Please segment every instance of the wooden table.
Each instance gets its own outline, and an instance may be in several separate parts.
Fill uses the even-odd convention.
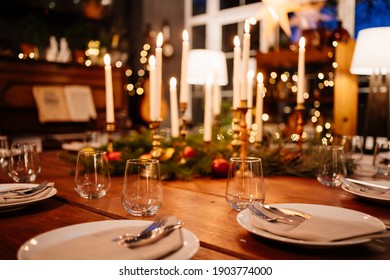
[[[187,229],[191,231],[199,238],[201,247],[192,259],[270,259],[274,260],[283,259],[296,259],[300,260],[317,259],[333,260],[338,259],[390,259],[390,241],[386,240],[372,242],[355,246],[335,248],[306,248],[264,239],[249,232],[240,226],[236,220],[237,214],[227,203],[224,196],[226,179],[200,178],[189,181],[163,181],[164,191],[163,205],[156,216],[174,215],[183,220]],[[54,197],[16,211],[0,213],[1,235],[0,248],[0,259],[15,259],[18,248],[26,241],[36,235],[50,230],[74,224],[87,222],[113,219],[152,220],[157,217],[134,217],[127,213],[120,203],[120,194],[123,177],[112,177],[112,185],[107,195],[100,199],[87,200],[79,197],[73,188],[73,174],[74,166],[63,161],[58,156],[58,151],[48,151],[41,154],[42,172],[37,181],[49,180],[54,181],[58,192]],[[281,176],[265,178],[267,203],[299,203],[320,204],[352,209],[372,215],[390,225],[390,205],[374,204],[356,197],[338,188],[331,188],[321,185],[313,178],[304,178]],[[3,169],[0,178],[1,182],[10,182]]]

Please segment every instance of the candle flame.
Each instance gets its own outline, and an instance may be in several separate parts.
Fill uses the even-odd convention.
[[[170,80],[170,87],[176,87],[177,83],[177,81],[175,77],[172,77]]]
[[[253,70],[252,69],[248,71],[247,75],[247,79],[249,80],[253,80],[254,76],[255,75]]]
[[[163,36],[162,32],[160,32],[157,37],[156,45],[158,48],[162,48],[161,47],[163,43]]]
[[[187,37],[189,37],[188,35],[188,31],[186,30],[184,30],[182,35],[183,41],[187,41],[186,42],[190,39]]]
[[[304,48],[305,46],[305,44],[306,42],[304,37],[301,37],[299,41],[299,46],[300,48]]]
[[[245,20],[245,22],[244,29],[245,33],[249,33],[250,29],[250,27],[249,20]]]
[[[257,81],[260,85],[261,84],[263,83],[263,75],[260,71],[257,75]]]
[[[104,63],[107,67],[108,66],[111,64],[111,59],[109,54],[105,54],[104,57]]]
[[[151,55],[149,58],[149,65],[153,67],[157,66],[156,65],[156,59],[154,55]]]
[[[234,38],[234,46],[236,47],[240,47],[240,40],[238,36],[236,35]]]

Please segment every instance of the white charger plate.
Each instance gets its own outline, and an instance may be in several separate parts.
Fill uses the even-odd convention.
[[[330,247],[347,246],[366,243],[372,240],[369,238],[365,239],[349,240],[330,242],[309,241],[294,239],[282,236],[280,236],[258,228],[253,225],[251,218],[251,214],[250,210],[246,209],[237,214],[237,220],[240,225],[248,231],[264,238],[270,239],[275,241],[287,243],[295,245],[311,247]],[[290,204],[274,204],[274,206],[282,208],[293,209],[304,212],[308,214],[324,217],[337,217],[341,219],[347,219],[358,222],[363,220],[373,225],[383,226],[383,230],[386,228],[382,221],[374,217],[364,213],[348,209],[331,206],[312,204],[297,204],[294,203]]]
[[[7,211],[17,210],[18,209],[29,206],[29,205],[49,198],[55,195],[57,192],[56,188],[53,187],[50,192],[46,195],[42,197],[37,198],[26,201],[15,202],[3,204],[0,204],[0,212]],[[27,188],[36,187],[40,184],[28,183],[11,183],[9,184],[0,184],[0,192],[10,188],[10,187]]]
[[[150,225],[151,221],[141,220],[105,220],[107,221],[102,221],[83,223],[52,230],[32,238],[24,243],[18,250],[17,257],[20,260],[31,260],[38,252],[56,244],[83,236],[88,235],[102,231],[123,227],[137,227]],[[182,227],[184,245],[177,251],[172,253],[164,258],[167,260],[183,260],[190,259],[199,250],[200,244],[199,239],[190,231]],[[74,254],[74,258],[77,259],[77,250]],[[54,253],[58,256],[58,251]],[[50,254],[45,256],[50,258]],[[115,255],[110,257],[115,259]],[[131,250],[129,250],[129,254],[131,254]],[[91,255],[92,260],[94,256]]]
[[[342,189],[348,192],[358,196],[362,198],[382,203],[390,203],[390,195],[386,197],[382,195],[378,192],[372,191],[373,192],[361,191],[361,190],[350,187],[344,184],[341,185]],[[367,181],[367,183],[374,183],[376,184],[385,186],[390,187],[390,181]],[[364,188],[363,184],[362,186],[361,184],[361,188]]]

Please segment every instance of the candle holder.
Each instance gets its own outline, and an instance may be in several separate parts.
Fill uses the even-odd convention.
[[[180,127],[180,135],[181,135],[183,140],[185,140],[187,133],[188,133],[187,128],[187,121],[185,117],[185,113],[187,109],[188,104],[186,102],[184,103],[181,102],[179,105],[180,106],[181,120],[182,123]]]
[[[151,151],[152,158],[156,159],[160,157],[162,153],[161,142],[161,135],[159,135],[158,130],[161,124],[162,120],[160,119],[156,120],[154,120],[150,121],[149,126],[151,128],[152,142],[152,153]]]
[[[234,153],[233,151],[233,156],[237,156],[240,145],[240,129],[241,131],[240,124],[240,111],[237,109],[233,108],[231,109],[232,113],[232,122],[233,140],[231,141],[231,145],[233,146]]]
[[[240,138],[239,136],[240,142],[240,157],[246,157],[247,155],[248,137],[249,137],[246,120],[246,115],[249,109],[247,105],[246,106],[246,101],[241,101],[241,106],[237,109],[240,113]]]
[[[296,116],[296,133],[298,136],[298,144],[301,149],[302,146],[302,139],[304,123],[303,118],[303,112],[305,109],[304,104],[299,102],[295,108]]]
[[[113,144],[113,133],[115,130],[115,123],[106,123],[106,131],[108,135],[107,146],[106,150],[108,151],[106,152],[112,152],[114,151]]]

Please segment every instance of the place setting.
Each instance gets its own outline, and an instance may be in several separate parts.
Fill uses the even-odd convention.
[[[38,175],[41,171],[41,166],[39,160],[39,155],[35,144],[27,143],[13,143],[8,152],[9,156],[6,167],[8,175],[15,183],[6,183],[0,184],[0,212],[15,210],[19,209],[54,196],[57,192],[53,182],[45,181],[38,183],[34,183]]]
[[[288,244],[309,247],[332,247],[347,246],[366,243],[379,238],[390,238],[390,234],[382,221],[370,215],[350,209],[324,205],[314,204],[288,203],[267,205],[265,201],[265,189],[260,158],[252,158],[232,158],[229,167],[229,173],[226,190],[226,200],[238,212],[237,219],[238,224],[248,231],[261,237]]]
[[[386,142],[380,142],[376,143],[373,156],[371,162],[371,167],[374,173],[370,176],[359,176],[359,174],[353,174],[349,177],[343,174],[345,176],[340,176],[340,185],[342,189],[361,198],[375,202],[386,204],[390,203],[390,167],[388,163],[390,162],[390,152],[389,154],[390,144],[387,140]]]
[[[190,231],[184,228],[184,223],[174,216],[163,218],[158,218],[154,222],[146,220],[113,220],[83,223],[56,229],[36,236],[25,242],[19,249],[16,257],[21,260],[61,260],[71,259],[74,260],[96,260],[100,259],[105,260],[113,259],[118,260],[148,260],[163,259],[167,260],[190,259],[198,250],[200,245],[197,237]]]
[[[56,229],[36,236],[27,241],[19,248],[17,256],[21,260],[64,259],[80,260],[85,259],[92,260],[102,259],[106,260],[113,259],[131,260],[178,259],[189,259],[199,250],[200,242],[196,235],[184,227],[186,223],[175,216],[162,217],[158,215],[154,221],[146,220],[136,220],[124,219],[82,223]],[[148,217],[156,215],[162,204],[162,187],[159,161],[154,159],[128,159],[125,170],[121,198],[122,205],[129,214],[136,217]],[[75,191],[82,197],[86,199],[101,199],[106,195],[111,185],[106,152],[100,151],[79,151],[75,175]]]

